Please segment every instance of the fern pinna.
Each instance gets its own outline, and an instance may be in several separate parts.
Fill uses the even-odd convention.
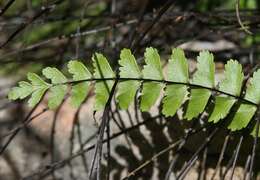
[[[119,78],[110,66],[107,60],[102,54],[97,53],[92,56],[94,71],[93,75],[81,62],[73,60],[68,63],[68,70],[72,75],[72,80],[68,80],[58,69],[51,67],[47,67],[43,69],[42,73],[50,82],[46,82],[35,73],[28,73],[27,77],[30,82],[23,81],[19,82],[19,86],[12,88],[8,95],[10,100],[23,99],[30,95],[29,106],[33,107],[39,102],[46,91],[50,90],[48,105],[51,110],[60,105],[70,85],[72,86],[71,91],[71,102],[74,107],[80,106],[87,96],[90,85],[95,82],[95,101],[94,110],[101,110],[104,108],[115,80],[119,81],[116,94],[117,101],[120,108],[127,109],[134,100],[138,89],[141,87],[140,107],[141,111],[148,111],[158,98],[162,89],[165,89],[164,97],[162,101],[162,113],[166,116],[173,116],[187,100],[188,104],[184,115],[184,119],[191,120],[197,117],[204,111],[208,111],[208,121],[216,123],[225,118],[230,114],[231,108],[234,107],[235,111],[231,117],[232,119],[228,126],[231,131],[239,130],[248,126],[250,121],[256,113],[260,102],[260,69],[253,73],[253,77],[249,79],[249,83],[243,84],[244,78],[241,64],[234,60],[229,60],[225,66],[225,78],[217,86],[215,83],[215,66],[212,54],[207,51],[201,51],[197,59],[197,69],[192,78],[189,78],[189,72],[187,60],[182,49],[179,48],[173,49],[171,57],[168,63],[168,73],[166,78],[164,78],[161,65],[160,57],[156,49],[150,47],[146,49],[144,56],[145,64],[141,71],[134,57],[129,49],[122,49],[119,62]],[[207,104],[213,105],[212,110],[204,110],[209,109]],[[242,87],[247,85],[247,89]]]

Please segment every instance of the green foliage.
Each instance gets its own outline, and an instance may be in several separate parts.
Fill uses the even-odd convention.
[[[242,67],[237,61],[231,60],[225,65],[225,78],[224,80],[220,82],[219,86],[221,91],[226,92],[232,95],[236,96],[240,96],[240,93],[243,81],[244,76],[242,71]],[[214,122],[215,123],[219,122],[219,120],[224,119],[228,114],[234,104],[235,104],[236,100],[235,98],[225,95],[221,95],[216,97],[215,102],[215,107],[209,119],[210,122]]]
[[[121,52],[120,56],[119,65],[122,66],[118,69],[120,70],[119,74],[121,78],[129,78],[127,77],[139,78],[141,77],[141,73],[137,64],[135,58],[132,54],[130,50],[126,49],[123,49]],[[135,95],[137,90],[140,86],[140,81],[132,80],[131,81],[127,81],[121,82],[118,86],[117,98],[120,108],[125,109],[127,109],[129,107],[130,103],[134,101]]]
[[[8,97],[10,100],[23,99],[32,94],[32,95],[28,102],[30,107],[32,107],[36,105],[39,102],[46,91],[50,86],[50,85],[42,80],[37,74],[33,73],[28,73],[27,76],[28,80],[32,83],[31,84],[27,82],[23,81],[22,81],[18,83],[20,85],[17,87],[13,87],[10,92],[9,91]]]
[[[94,110],[101,110],[105,107],[115,80],[119,80],[116,95],[117,102],[120,108],[127,109],[134,99],[138,89],[141,88],[140,109],[147,112],[155,103],[160,95],[163,86],[166,86],[164,96],[162,102],[162,113],[166,116],[174,116],[186,100],[188,104],[184,118],[190,120],[198,117],[202,112],[208,112],[208,121],[216,123],[223,119],[231,120],[227,128],[232,131],[239,130],[246,127],[257,112],[260,101],[260,70],[255,71],[253,76],[249,81],[248,86],[243,93],[242,88],[244,77],[242,70],[242,66],[235,60],[229,60],[225,66],[225,78],[215,87],[215,67],[212,54],[206,51],[201,52],[198,57],[197,69],[191,81],[189,78],[189,73],[188,64],[183,51],[179,48],[173,49],[168,65],[167,77],[164,79],[159,55],[156,49],[150,47],[145,50],[145,65],[141,72],[134,57],[130,50],[124,49],[121,51],[119,63],[119,77],[117,77],[109,64],[107,59],[101,54],[97,53],[92,56],[94,71],[93,76],[89,71],[81,62],[75,60],[68,62],[68,71],[72,76],[72,80],[68,80],[58,69],[50,67],[43,69],[42,74],[52,82],[47,83],[34,73],[28,73],[27,77],[30,82],[23,81],[19,82],[17,87],[12,88],[8,95],[9,100],[23,99],[31,95],[29,105],[33,107],[40,101],[47,90],[50,90],[48,106],[52,109],[58,107],[63,100],[71,84],[71,102],[73,106],[78,107],[83,103],[88,94],[90,83],[95,81],[95,101]],[[207,111],[212,108],[205,108],[213,106],[212,111]],[[232,108],[234,111],[230,114]],[[214,95],[211,94],[214,90]],[[209,100],[212,95],[212,100]]]
[[[54,109],[60,105],[63,100],[67,90],[67,85],[62,84],[67,82],[67,78],[57,69],[56,68],[46,67],[48,68],[44,68],[42,72],[44,76],[48,79],[50,79],[52,84],[54,84],[55,85],[50,88],[50,98],[48,104],[48,105],[50,109]]]
[[[100,81],[97,81],[95,87],[95,95],[96,93],[94,109],[96,110],[100,110],[104,108],[107,101],[109,97],[110,92],[112,88],[114,81],[110,80],[104,80]],[[102,79],[107,78],[114,78],[115,76],[115,75],[109,64],[107,60],[102,54],[97,53],[92,57],[94,69],[94,77],[98,79],[98,78]]]
[[[203,52],[202,51],[198,57],[198,61],[197,70],[194,75],[194,77],[192,83],[198,85],[206,87],[213,88],[214,86],[214,81],[215,67],[213,59],[213,55],[206,51]],[[189,120],[190,120],[197,117],[204,110],[211,95],[211,90],[201,88],[191,89],[190,99],[185,117]]]
[[[178,84],[168,84],[166,88],[165,96],[163,100],[163,108],[162,113],[166,116],[173,116],[180,107],[184,101],[185,97],[188,93],[187,88],[187,86]],[[188,78],[189,80],[188,73],[188,65],[187,60],[185,57],[183,50],[179,48],[175,49],[173,49],[171,59],[169,60],[168,71],[168,80],[170,81],[184,83],[188,83]]]
[[[241,104],[235,115],[233,120],[229,126],[229,129],[233,130],[231,131],[238,130],[239,130],[247,126],[250,121],[254,115],[257,110],[258,109],[254,106],[249,104]],[[246,93],[245,98],[246,99],[257,104],[259,104],[260,102],[260,70],[259,70],[255,72],[254,71],[253,77],[250,82],[250,84],[248,88]]]
[[[30,83],[23,81],[22,81],[18,83],[20,85],[17,87],[13,87],[9,94],[8,93],[8,97],[10,100],[23,99],[30,95],[32,92],[32,85]]]
[[[90,82],[81,82],[72,86],[71,95],[71,104],[75,107],[79,107],[85,99],[88,93],[89,87]],[[90,79],[92,75],[91,74],[88,70],[83,63],[79,62],[80,61],[73,60],[68,63],[68,71],[73,75],[72,79],[74,80],[72,81],[78,81],[86,79]]]
[[[156,49],[152,48],[146,48],[145,56],[145,60],[146,64],[142,72],[145,79],[149,79],[162,80],[163,78],[162,70],[161,66],[160,57]],[[159,97],[162,86],[162,84],[157,82],[144,82],[143,85],[141,100],[141,110],[144,111],[148,111],[155,102],[157,99]]]

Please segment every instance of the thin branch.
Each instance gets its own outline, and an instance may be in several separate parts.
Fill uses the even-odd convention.
[[[70,39],[75,38],[83,36],[85,36],[98,33],[101,32],[107,31],[111,29],[113,27],[109,26],[103,26],[105,27],[101,27],[84,31],[83,31],[79,33],[78,32],[67,35],[62,35],[51,38],[34,44],[32,45],[27,46],[27,47],[16,50],[3,55],[2,55],[1,59],[3,59],[9,56],[14,55],[19,53],[33,50],[41,46],[45,45],[54,41],[62,40],[72,38]],[[115,28],[119,28],[124,26],[127,25],[134,24],[138,21],[135,19],[119,23],[115,25]],[[9,61],[4,61],[7,62]]]
[[[232,166],[231,175],[230,179],[232,180],[233,178],[234,172],[236,165],[237,161],[241,146],[241,145],[243,141],[244,137],[243,134],[240,138],[239,142],[236,149],[235,156]]]
[[[252,174],[253,170],[255,157],[257,144],[258,144],[259,130],[260,122],[260,118],[258,117],[257,116],[256,129],[255,134],[253,147],[252,152],[252,156],[250,164],[249,173],[248,179],[251,179],[253,176],[253,172]],[[260,114],[259,112],[258,114]]]
[[[230,130],[227,136],[226,136],[223,144],[219,158],[217,164],[215,168],[215,170],[211,178],[211,180],[214,180],[215,177],[220,168],[222,162],[224,157],[224,154],[226,150],[228,142],[230,138]]]
[[[85,79],[77,81],[69,81],[61,84],[74,84],[75,84],[88,81],[107,81],[111,80],[122,81],[131,81],[131,80],[147,82],[157,82],[167,84],[172,84],[185,85],[194,88],[198,88],[207,89],[214,92],[226,95],[232,97],[241,101],[255,106],[258,107],[259,105],[255,103],[250,101],[250,100],[245,99],[239,96],[233,95],[231,94],[217,89],[204,86],[190,83],[177,82],[165,80],[152,79],[142,78],[126,78],[117,77],[113,78],[93,78]],[[53,84],[53,86],[60,85],[60,84]]]
[[[165,148],[159,152],[155,154],[152,158],[146,161],[139,166],[131,172],[125,177],[124,176],[123,180],[126,180],[134,176],[135,176],[135,174],[146,166],[154,161],[159,157],[165,153],[171,150],[181,143],[184,140],[182,139],[181,139],[177,141],[173,143],[172,143],[166,148]]]
[[[243,31],[244,30],[247,34],[251,35],[254,34],[250,31],[249,31],[247,27],[246,28],[240,18],[239,9],[240,0],[237,0],[236,3],[236,14],[237,20]]]
[[[28,180],[35,176],[40,176],[40,178],[46,177],[47,176],[53,171],[57,169],[61,168],[66,164],[67,164],[73,159],[95,148],[95,146],[97,145],[93,144],[81,150],[81,149],[72,155],[71,155],[67,158],[58,162],[56,162],[52,164],[46,165],[45,168],[41,169],[34,173],[28,176],[23,178],[23,180]],[[110,136],[110,140],[112,140],[133,130],[153,121],[157,116],[148,119],[135,125],[125,129],[124,130],[114,134]],[[201,131],[203,129],[199,129],[199,130],[193,132],[193,134],[195,134]],[[108,139],[104,139],[102,143],[106,143]],[[86,144],[90,141],[87,140],[85,144]],[[160,116],[159,114],[158,116]]]
[[[34,21],[40,17],[44,14],[51,11],[52,10],[59,4],[63,2],[65,0],[58,0],[55,2],[50,6],[46,7],[42,7],[42,10],[34,16],[35,17],[30,18],[28,22],[20,25],[21,26],[17,28],[7,39],[4,43],[0,45],[0,49],[1,49],[6,45],[18,34],[22,31],[29,25]]]
[[[178,173],[177,179],[181,179],[185,178],[186,175],[189,170],[193,165],[197,159],[198,157],[198,156],[202,150],[204,150],[211,141],[216,134],[220,129],[220,127],[217,127],[210,133],[209,138],[208,136],[203,144],[201,144],[201,145],[193,155],[187,163],[183,168],[179,174]]]
[[[28,114],[23,121],[23,124],[15,129],[10,131],[12,132],[10,134],[10,132],[5,135],[11,135],[5,144],[1,147],[0,152],[0,156],[5,151],[8,146],[19,132],[21,131],[23,127],[25,127],[34,119],[40,115],[47,111],[47,109],[45,109],[41,112],[30,118],[30,117],[36,109],[40,103],[40,101]]]
[[[16,1],[14,0],[9,0],[3,9],[0,9],[0,16],[2,16],[5,12],[6,11],[7,11],[10,6]]]

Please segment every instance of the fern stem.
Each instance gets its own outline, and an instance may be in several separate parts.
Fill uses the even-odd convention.
[[[133,81],[152,82],[156,82],[165,84],[169,84],[184,85],[188,86],[192,88],[198,88],[207,89],[213,92],[214,92],[226,95],[234,98],[246,103],[259,107],[259,105],[240,96],[236,96],[226,92],[222,91],[218,89],[204,86],[196,84],[191,83],[177,82],[165,80],[152,79],[142,78],[125,78],[117,77],[114,77],[110,78],[93,78],[85,79],[77,81],[68,81],[64,83],[51,84],[53,85],[51,87],[63,84],[77,84],[82,82],[101,81],[107,81],[111,80],[122,81]]]

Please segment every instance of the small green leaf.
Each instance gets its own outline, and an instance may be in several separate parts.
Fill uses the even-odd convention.
[[[197,66],[197,70],[194,76],[192,83],[195,84],[211,88],[215,86],[214,85],[215,77],[214,79],[215,73],[215,65],[213,59],[213,54],[212,54],[207,51],[201,51],[197,59],[198,61]]]
[[[62,102],[64,98],[65,94],[66,96],[67,86],[65,85],[57,85],[50,88],[50,93],[49,97],[48,106],[50,109],[54,109],[58,107]]]
[[[225,65],[225,78],[224,80],[220,82],[220,90],[227,93],[238,96],[240,95],[241,88],[244,76],[242,71],[242,67],[237,61],[231,60]],[[236,101],[236,99],[232,97],[229,97],[225,95],[223,95],[216,97],[216,99],[215,106],[211,115],[209,119],[209,123],[213,121],[215,123],[219,122],[220,119],[224,119],[228,114],[230,110]]]
[[[72,86],[72,90],[71,93],[72,93],[71,98],[71,103],[73,107],[79,107],[80,105],[85,99],[88,93],[89,87],[90,82],[82,82]],[[73,76],[73,80],[76,81],[87,79],[91,78],[92,75],[91,74],[88,70],[83,63],[79,62],[80,61],[73,60],[68,63],[68,70]]]
[[[211,95],[211,91],[210,91],[206,89],[192,89],[191,91],[191,95],[187,110],[186,114],[185,115],[185,119],[186,117],[188,121],[189,120],[193,119],[193,118],[198,116],[205,108],[209,99],[210,95]]]
[[[145,60],[146,64],[142,72],[145,79],[161,80],[163,79],[163,75],[160,61],[160,57],[157,50],[153,48],[146,48],[145,56]],[[144,111],[148,111],[155,102],[159,96],[161,91],[162,85],[161,83],[153,82],[144,82],[143,85],[141,100],[141,110]]]
[[[166,116],[173,116],[177,111],[180,107],[184,101],[187,94],[188,94],[187,87],[184,85],[170,85],[170,84],[166,86],[165,96],[163,100],[163,108],[162,113]],[[173,48],[171,59],[169,60],[168,69],[168,79],[169,81],[186,83],[188,82],[188,65],[187,60],[182,49],[178,48],[174,49]]]
[[[165,96],[163,100],[163,108],[162,112],[166,117],[168,116],[172,116],[175,114],[182,104],[187,94],[187,87],[183,85],[168,85],[165,92]]]
[[[217,96],[216,98],[215,105],[214,109],[208,121],[210,122],[214,122],[215,123],[219,122],[220,119],[224,119],[225,118],[236,101],[234,98],[228,97]]]
[[[253,129],[250,134],[251,136],[256,137],[257,131],[256,133],[257,129],[257,123],[256,123],[253,128]],[[258,133],[258,137],[260,137],[260,128],[259,126]]]
[[[134,57],[129,49],[124,49],[121,51],[119,63],[121,67],[118,69],[120,70],[119,74],[121,78],[130,78],[128,77],[135,78],[139,78],[141,77],[141,73]],[[140,86],[141,85],[140,81],[131,80],[129,81],[124,81],[119,83],[118,88],[117,98],[120,108],[125,109],[127,109],[132,101],[133,101],[137,90]]]
[[[229,129],[233,131],[235,130],[239,130],[246,127],[254,115],[257,109],[256,106],[249,104],[244,104],[246,103],[242,104],[241,104],[234,117],[231,123],[228,127]],[[257,104],[260,102],[260,69],[253,74],[253,78],[251,78],[249,87],[248,87],[246,92],[245,99],[246,99]]]
[[[51,85],[47,83],[43,80],[36,74],[34,73],[30,73],[30,71],[27,75],[28,80],[30,80],[33,87],[33,90],[40,89],[44,89],[49,87]]]
[[[260,102],[260,69],[255,72],[254,71],[253,77],[250,81],[250,83],[249,87],[248,87],[246,92],[245,99],[246,99],[257,104],[259,104]]]
[[[204,51],[199,54],[198,58],[197,70],[194,75],[194,77],[192,83],[194,84],[212,88],[214,87],[214,81],[215,67],[213,59],[213,55],[207,51]],[[190,99],[185,117],[189,120],[196,117],[201,113],[202,113],[206,106],[211,95],[211,91],[206,89],[192,89],[191,92]]]
[[[28,73],[27,76],[28,80],[30,80],[32,84],[33,93],[32,93],[31,97],[28,102],[29,106],[32,107],[33,107],[39,103],[42,98],[42,97],[46,91],[47,91],[50,86],[51,85],[47,83],[40,78],[37,74],[33,73]]]
[[[244,76],[242,70],[242,66],[237,61],[233,60],[229,60],[225,66],[225,79],[219,84],[220,88],[219,89],[224,92],[237,96],[239,96],[241,91],[242,84]]]
[[[246,127],[254,115],[257,109],[254,105],[246,104],[241,104],[234,117],[230,124],[229,123],[228,129],[230,129],[232,131],[239,130]]]
[[[48,68],[44,68],[42,72],[44,76],[48,79],[50,79],[53,85],[50,89],[50,95],[48,103],[48,107],[51,109],[54,109],[58,107],[61,103],[66,93],[67,89],[67,85],[61,85],[62,83],[66,83],[67,81],[66,77],[61,73],[58,69],[50,67],[46,67]]]
[[[106,104],[109,97],[110,92],[112,88],[114,81],[112,80],[107,80],[105,81],[97,81],[95,87],[95,92],[96,96],[94,108],[96,110],[100,110],[104,108]],[[92,57],[94,68],[94,77],[97,78],[114,78],[115,76],[115,75],[109,64],[107,60],[102,54],[97,53]]]
[[[37,89],[32,93],[31,97],[28,102],[29,106],[29,107],[33,107],[39,103],[42,98],[44,94],[48,88],[47,87],[45,88],[41,88]]]
[[[13,100],[15,100],[19,98],[19,99],[23,99],[28,96],[32,93],[32,85],[29,83],[24,81],[20,81],[22,82],[19,82],[19,87],[13,87],[9,93],[8,94],[8,99]]]
[[[67,81],[66,77],[56,68],[51,67],[47,67],[43,69],[42,72],[43,74],[46,78],[51,80],[52,84],[57,84],[66,83]]]

